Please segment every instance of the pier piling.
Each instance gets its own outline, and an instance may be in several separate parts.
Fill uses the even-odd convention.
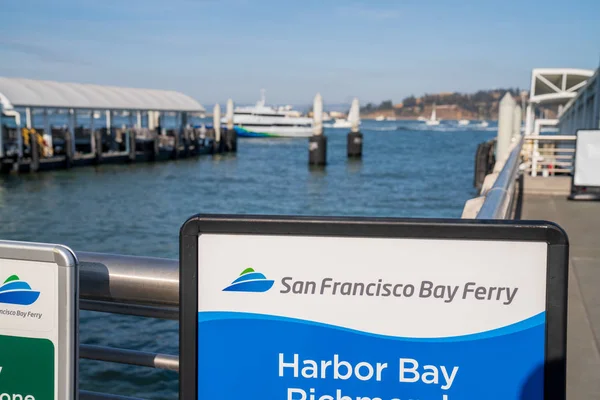
[[[27,133],[29,136],[30,154],[31,158],[30,167],[30,172],[36,172],[39,170],[40,160],[40,150],[37,138],[38,134],[34,129],[27,129]]]
[[[132,128],[128,130],[129,150],[129,161],[131,162],[135,162],[136,160],[136,135],[135,130]]]
[[[226,114],[226,118],[227,124],[225,138],[225,151],[230,152],[237,152],[237,133],[234,126],[234,107],[233,100],[229,99],[227,103]]]
[[[65,167],[67,168],[71,168],[73,164],[74,152],[73,154],[72,137],[71,132],[68,128],[63,131],[64,139],[64,143],[65,163]]]
[[[101,164],[102,160],[102,129],[100,129],[93,132],[93,138],[95,142],[95,163],[97,164]]]
[[[213,124],[214,134],[213,149],[213,153],[222,153],[221,122],[221,109],[219,104],[217,103],[214,108],[213,113]]]
[[[326,166],[327,150],[327,139],[323,133],[323,103],[321,95],[319,93],[315,96],[313,108],[313,135],[309,140],[309,166]]]
[[[496,148],[496,160],[499,161],[498,165],[501,165],[503,161],[507,157],[512,137],[513,137],[513,117],[515,113],[515,109],[516,103],[510,93],[506,93],[500,102],[499,109],[498,126],[498,130]]]
[[[348,117],[351,124],[351,130],[348,134],[347,139],[347,154],[348,158],[355,158],[359,159],[362,158],[363,136],[359,129],[360,117],[360,113],[359,102],[357,98],[355,98],[352,103]]]

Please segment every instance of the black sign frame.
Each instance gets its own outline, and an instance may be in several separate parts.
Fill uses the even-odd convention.
[[[180,371],[179,399],[196,400],[198,395],[197,367],[198,363],[198,236],[204,234],[226,234],[298,236],[434,239],[544,242],[548,244],[547,257],[546,320],[546,343],[544,377],[544,400],[566,400],[566,348],[568,261],[569,244],[566,232],[555,223],[544,221],[425,219],[287,216],[247,215],[220,215],[198,214],[187,220],[180,230]]]

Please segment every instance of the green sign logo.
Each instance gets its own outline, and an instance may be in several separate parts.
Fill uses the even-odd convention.
[[[30,305],[36,302],[39,297],[40,293],[41,292],[32,290],[31,286],[27,282],[23,281],[16,275],[10,275],[0,287],[0,303],[22,305]]]

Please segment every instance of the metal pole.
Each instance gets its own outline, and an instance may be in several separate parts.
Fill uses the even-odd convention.
[[[93,155],[96,151],[96,146],[94,132],[94,111],[90,109],[90,122],[89,120],[90,138],[91,152]]]
[[[79,392],[79,400],[143,400],[143,399],[126,396],[113,395],[109,394],[93,392],[89,391],[81,390]]]
[[[530,102],[527,106],[526,113],[525,135],[531,135],[532,131],[533,117],[533,112],[532,105]]]
[[[43,110],[44,136],[46,143],[48,146],[48,155],[51,156],[53,155],[53,150],[52,137],[51,126],[49,120],[48,112],[47,108],[44,108]]]
[[[80,358],[96,360],[124,364],[141,366],[169,370],[179,372],[179,358],[178,356],[123,349],[92,345],[86,345],[82,344],[80,347]]]
[[[600,68],[599,68],[595,78],[596,79],[596,83],[594,93],[594,115],[593,119],[594,125],[594,129],[600,128]]]
[[[31,129],[32,127],[32,118],[31,109],[30,107],[26,107],[25,111],[26,113],[26,128]]]
[[[0,103],[0,161],[4,156],[3,138],[4,136],[3,117],[3,106],[1,102]]]
[[[508,155],[509,148],[513,134],[513,119],[515,106],[516,104],[510,93],[506,93],[500,102],[499,107],[499,112],[498,129],[496,149],[496,165],[495,169],[501,167]]]
[[[137,257],[96,253],[77,252],[77,256],[80,262],[80,289],[81,297],[90,300],[149,306],[159,305],[176,307],[179,303],[179,265],[177,260],[146,257]]]
[[[137,111],[137,120],[136,127],[138,128],[142,128],[142,118],[141,111]]]

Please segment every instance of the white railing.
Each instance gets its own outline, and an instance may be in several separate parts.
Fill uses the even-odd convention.
[[[575,150],[575,144],[576,136],[572,135],[533,135],[531,136],[526,136],[521,155],[522,155],[523,163],[522,169],[527,173],[534,177],[540,175],[545,177],[557,175],[567,175],[572,173]]]

